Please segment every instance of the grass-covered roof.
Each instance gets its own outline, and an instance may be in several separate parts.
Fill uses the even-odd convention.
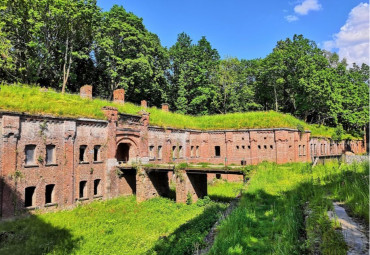
[[[62,94],[52,90],[44,91],[36,86],[14,85],[3,85],[0,85],[0,110],[5,111],[9,111],[22,112],[30,114],[46,114],[56,116],[79,118],[84,117],[98,119],[105,119],[104,113],[100,109],[105,106],[112,106],[117,108],[120,113],[136,114],[143,109],[139,106],[127,102],[123,105],[117,104],[110,101],[99,99],[81,99],[79,95],[66,94]],[[201,116],[194,116],[181,114],[170,112],[165,112],[155,107],[150,107],[145,110],[150,113],[150,124],[156,126],[164,127],[183,128],[206,130],[229,129],[270,128],[296,128],[300,126],[312,132],[312,136],[327,137],[331,137],[334,133],[334,128],[323,126],[311,125],[290,115],[272,111],[264,112],[254,112],[236,113]],[[349,134],[343,138],[352,138]]]

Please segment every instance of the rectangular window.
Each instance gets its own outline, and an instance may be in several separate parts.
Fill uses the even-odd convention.
[[[95,145],[94,148],[94,161],[96,162],[101,161],[100,148],[102,147],[99,145]]]
[[[55,149],[55,145],[47,145],[46,148],[46,164],[55,164],[56,162]]]
[[[306,156],[305,144],[304,146],[303,144],[303,156]]]
[[[48,184],[50,185],[46,185],[45,192],[45,204],[54,203],[55,199],[54,201],[54,189],[55,185],[53,184]]]
[[[247,148],[250,149],[251,147],[249,144]]]
[[[194,156],[194,146],[191,146],[191,155],[190,155],[192,159]]]
[[[35,163],[35,153],[36,145],[26,145],[25,150],[26,159],[25,161],[26,165],[34,165]]]
[[[85,162],[86,160],[86,155],[85,157],[87,146],[85,145],[81,145],[79,151],[79,161],[81,162]]]
[[[179,146],[179,158],[183,158],[183,147],[181,146]]]
[[[215,157],[220,157],[221,155],[220,146],[215,146]]]
[[[86,198],[87,196],[87,186],[86,188],[87,181],[80,181],[79,190],[79,198]]]
[[[151,159],[155,158],[154,153],[154,146],[149,146],[149,158]]]
[[[243,151],[245,148],[245,146],[243,144],[242,147]]]
[[[162,159],[162,146],[158,146],[158,159]]]
[[[270,149],[273,149],[273,145],[270,145]]]
[[[301,156],[301,145],[299,145],[299,156]]]
[[[30,207],[35,206],[35,188],[37,187],[31,186],[33,187],[29,187],[25,188],[25,201],[24,206],[26,207]]]
[[[268,146],[264,145],[264,149],[267,149],[267,147]]]
[[[176,146],[173,146],[172,149],[172,158],[175,159],[176,157]]]
[[[196,157],[199,158],[200,156],[199,146],[196,146]]]
[[[100,179],[96,179],[95,181],[94,179],[94,196],[101,195],[101,186],[100,184],[101,180]]]

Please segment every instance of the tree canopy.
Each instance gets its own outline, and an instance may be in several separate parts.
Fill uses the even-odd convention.
[[[19,82],[29,84],[37,84],[69,92],[77,92],[83,84],[92,84],[96,96],[110,99],[115,88],[124,88],[129,102],[138,103],[144,98],[151,105],[158,106],[163,103],[169,103],[171,110],[181,113],[196,115],[239,112],[258,110],[272,110],[291,114],[310,123],[323,124],[339,128],[359,134],[369,122],[369,66],[365,64],[348,66],[345,59],[341,61],[337,54],[320,49],[316,43],[299,34],[278,42],[271,53],[264,58],[247,60],[228,57],[221,59],[218,52],[204,36],[194,44],[191,37],[185,33],[180,33],[174,45],[168,48],[162,46],[157,35],[146,29],[141,18],[119,6],[115,5],[108,11],[102,11],[97,5],[96,0],[0,0],[0,79],[6,83]]]

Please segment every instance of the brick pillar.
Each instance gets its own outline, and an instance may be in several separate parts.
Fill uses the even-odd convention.
[[[83,98],[92,99],[92,86],[90,85],[85,85],[81,87],[80,90],[80,97]]]
[[[203,197],[207,195],[207,174],[187,174],[185,170],[178,170],[176,174],[176,202],[179,203],[186,203],[188,198],[188,194],[190,194],[192,199],[192,202],[196,202],[198,199]]]
[[[144,167],[140,167],[137,169],[136,182],[136,198],[138,202],[141,202],[155,197],[162,196],[168,197],[169,193],[169,181],[167,172],[155,172],[153,171],[149,173],[145,171]]]
[[[141,107],[145,109],[147,108],[147,101],[146,100],[142,100],[141,103]]]
[[[261,149],[258,149],[258,135],[256,131],[250,131],[250,137],[249,135],[250,140],[251,152],[251,164],[255,165],[259,163],[259,159],[261,151]]]
[[[64,121],[64,161],[62,166],[64,179],[63,180],[63,202],[65,206],[72,205],[74,201],[76,197],[77,199],[79,190],[78,187],[75,187],[75,174],[74,169],[75,171],[74,160],[74,143],[76,135],[76,121]]]
[[[114,89],[113,96],[113,100],[115,103],[124,104],[125,98],[125,90],[123,89],[116,89],[115,91]]]
[[[165,104],[162,104],[162,111],[168,112],[169,110],[169,105],[167,103],[163,103]]]
[[[113,197],[118,195],[118,189],[117,185],[119,183],[117,179],[118,177],[115,171],[118,164],[116,157],[117,144],[116,139],[116,131],[118,119],[118,111],[116,108],[107,106],[102,108],[102,110],[108,121],[107,144],[106,143],[107,149],[107,154],[105,180],[105,195],[109,198]]]
[[[0,154],[2,158],[0,160],[1,164],[0,181],[0,199],[1,205],[0,209],[1,217],[5,218],[10,217],[15,215],[16,211],[21,204],[24,203],[24,196],[16,190],[16,184],[19,180],[14,176],[17,168],[17,145],[19,136],[19,132],[20,124],[19,116],[6,116],[4,115],[2,119],[2,145],[0,149],[2,150]],[[16,201],[16,204],[12,203]]]
[[[275,134],[276,152],[276,163],[280,164],[287,163],[288,161],[288,131],[282,130],[275,130]]]

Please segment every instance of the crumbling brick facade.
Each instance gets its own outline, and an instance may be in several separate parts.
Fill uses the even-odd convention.
[[[139,201],[166,194],[169,190],[168,182],[172,178],[176,184],[176,197],[178,202],[186,202],[190,194],[193,201],[207,194],[207,180],[215,179],[242,180],[242,175],[224,174],[194,174],[182,170],[182,179],[170,172],[146,172],[140,168],[120,170],[119,165],[134,165],[188,162],[193,163],[207,162],[214,164],[234,164],[241,165],[257,164],[263,161],[280,163],[295,162],[311,162],[314,156],[337,156],[349,151],[358,154],[367,152],[364,141],[345,141],[335,142],[329,139],[310,138],[310,132],[301,133],[297,130],[284,128],[268,129],[218,130],[204,131],[154,127],[150,125],[149,114],[144,111],[137,115],[120,114],[114,107],[106,107],[102,109],[108,120],[59,118],[48,116],[36,116],[18,113],[0,112],[0,209],[1,217],[5,218],[38,208],[44,210],[71,207],[78,203],[84,203],[99,199],[106,199],[122,195],[136,194]]]

